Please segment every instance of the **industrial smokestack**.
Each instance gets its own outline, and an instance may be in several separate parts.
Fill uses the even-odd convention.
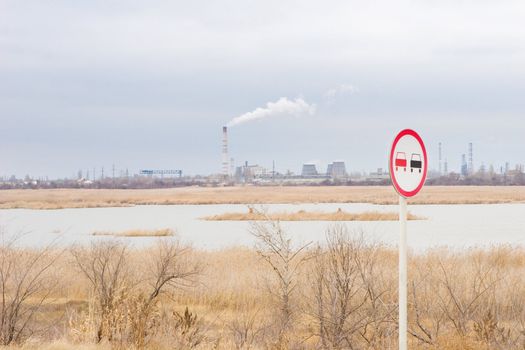
[[[472,141],[470,144],[469,142],[469,146],[468,153],[469,151],[468,166],[468,171],[469,175],[470,175],[474,174],[475,170],[474,172],[473,152],[473,146]]]
[[[222,151],[222,174],[226,179],[229,175],[229,167],[230,167],[228,151],[228,143],[227,126],[224,126],[223,129]]]

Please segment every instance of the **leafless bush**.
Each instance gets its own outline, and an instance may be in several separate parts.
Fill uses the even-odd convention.
[[[18,237],[5,239],[4,233],[0,233],[0,344],[5,345],[21,342],[36,332],[35,319],[57,285],[58,279],[52,273],[51,269],[61,253],[54,250],[52,245],[37,249],[21,248],[17,246]]]
[[[513,322],[523,310],[522,302],[513,302],[522,283],[515,283],[512,288],[504,287],[509,285],[508,274],[500,269],[502,256],[496,249],[489,257],[472,251],[468,256],[441,250],[418,258],[413,279],[410,298],[412,302],[409,332],[420,342],[439,347],[444,338],[452,336],[461,339],[475,341],[494,349],[503,349],[516,348],[525,333],[521,333],[519,324]]]
[[[480,318],[483,313],[483,307],[486,307],[491,300],[487,298],[490,291],[498,281],[492,270],[493,266],[488,265],[477,259],[473,261],[468,265],[463,264],[459,264],[456,257],[450,257],[446,262],[440,259],[437,265],[438,277],[442,288],[438,289],[438,293],[436,293],[436,298],[446,317],[451,323],[459,336],[464,337],[469,334],[469,322]],[[467,269],[471,277],[467,279],[463,277]]]
[[[144,258],[133,265],[126,245],[114,241],[94,243],[89,248],[77,247],[71,251],[79,269],[90,282],[94,295],[94,312],[84,318],[90,322],[94,322],[95,334],[95,340],[99,342],[104,339],[114,343],[131,344],[137,348],[144,348],[148,342],[155,334],[159,326],[160,312],[157,306],[159,296],[167,290],[193,284],[195,278],[200,271],[198,264],[191,263],[187,258],[188,248],[181,245],[178,240],[161,240]],[[142,274],[138,273],[142,270],[138,267],[143,267]],[[83,329],[90,329],[85,325]]]
[[[373,349],[384,348],[391,345],[391,339],[395,334],[397,329],[396,318],[398,307],[395,297],[395,292],[397,283],[397,279],[392,277],[397,272],[391,263],[391,258],[387,253],[383,245],[376,242],[367,241],[363,232],[359,232],[360,235],[353,239],[355,245],[358,249],[355,261],[359,271],[360,279],[368,299],[365,305],[366,313],[368,317],[365,322],[365,327],[360,330],[359,334],[363,341],[364,347]],[[343,232],[347,229],[343,227]]]
[[[409,295],[409,303],[412,312],[409,318],[409,325],[408,332],[420,342],[430,345],[436,345],[443,330],[446,330],[446,324],[447,320],[445,310],[440,303],[436,302],[436,293],[441,287],[441,283],[436,274],[437,265],[433,263],[434,259],[431,258],[424,261],[417,261],[414,265],[414,270],[411,276],[413,280],[410,282]]]
[[[266,263],[271,267],[275,280],[275,284],[270,287],[270,291],[276,303],[276,318],[274,322],[276,333],[276,347],[285,349],[290,347],[290,336],[294,318],[296,315],[296,309],[293,304],[292,297],[297,285],[301,266],[308,260],[309,256],[305,251],[309,244],[302,245],[298,247],[293,246],[291,239],[283,229],[278,221],[267,220],[260,222],[253,222],[251,228],[251,234],[257,239],[256,248],[257,252]]]
[[[155,335],[159,326],[161,317],[155,301],[152,301],[142,293],[137,294],[139,295],[132,294],[126,301],[126,327],[125,331],[129,336],[129,342],[139,349],[143,349],[149,341],[151,337]]]
[[[159,348],[188,349],[203,349],[216,348],[215,343],[215,339],[209,335],[209,325],[205,322],[203,317],[198,316],[197,314],[186,307],[182,313],[170,307],[160,309],[159,329],[155,338],[159,344],[164,342],[164,347],[159,345]]]
[[[177,240],[161,240],[157,244],[151,257],[141,265],[146,265],[145,275],[142,281],[147,285],[143,288],[146,294],[141,294],[139,307],[137,307],[131,315],[133,315],[132,332],[133,343],[140,348],[144,346],[148,336],[152,335],[154,327],[151,326],[158,313],[156,306],[157,306],[158,297],[165,291],[193,285],[196,278],[202,270],[201,265],[188,259],[189,248],[184,246]],[[174,315],[179,317],[179,326],[196,326],[195,320],[196,316],[191,314],[187,309],[183,317],[177,314]],[[189,334],[189,328],[184,334],[185,336]],[[197,337],[192,335],[191,340]],[[196,327],[191,327],[192,331]]]
[[[260,322],[261,317],[258,310],[254,312],[242,311],[237,318],[227,323],[227,327],[230,332],[236,350],[248,350],[253,348],[258,343],[262,343],[265,337],[265,333],[268,327]]]
[[[92,288],[94,303],[94,311],[90,319],[93,323],[95,334],[95,341],[100,342],[103,338],[112,341],[116,330],[123,328],[123,311],[119,310],[122,306],[124,301],[132,286],[131,276],[129,266],[127,252],[127,246],[117,241],[105,241],[93,243],[88,247],[76,247],[71,250],[74,259],[79,269],[82,273],[89,281]]]
[[[336,225],[327,231],[327,245],[325,249],[318,247],[318,254],[315,260],[311,279],[315,284],[313,310],[313,315],[317,322],[318,331],[317,335],[320,340],[320,347],[324,349],[352,349],[356,347],[380,347],[381,341],[390,328],[384,326],[389,323],[395,310],[395,305],[389,305],[385,298],[390,291],[376,267],[378,259],[377,253],[379,249],[373,245],[367,245],[363,237],[352,239],[343,225]]]
[[[183,314],[174,311],[173,315],[175,320],[174,329],[175,342],[182,348],[192,349],[196,348],[205,341],[205,337],[203,329],[203,324],[196,314],[189,311],[187,306]]]
[[[500,294],[498,299],[501,304],[499,308],[499,313],[506,316],[502,323],[507,324],[509,329],[508,328],[505,340],[507,341],[501,343],[506,344],[509,349],[525,349],[525,304],[523,301],[523,297],[525,294],[525,285],[521,277],[516,279],[507,278],[500,287]]]
[[[525,349],[523,328],[515,322],[520,318],[516,318],[513,309],[516,304],[512,301],[519,295],[524,296],[519,292],[523,290],[523,284],[517,283],[511,279],[510,266],[504,267],[510,251],[502,247],[494,250],[489,256],[481,252],[477,253],[470,259],[475,268],[476,273],[475,276],[480,275],[487,286],[488,290],[481,298],[482,299],[479,309],[472,321],[472,328],[476,339],[486,344],[492,349],[505,349],[521,347]],[[521,307],[523,311],[523,302],[521,302]]]

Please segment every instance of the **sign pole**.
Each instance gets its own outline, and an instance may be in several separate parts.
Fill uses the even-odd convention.
[[[408,282],[407,269],[407,200],[404,196],[399,196],[399,214],[400,230],[399,253],[399,329],[399,350],[407,350],[407,288]]]

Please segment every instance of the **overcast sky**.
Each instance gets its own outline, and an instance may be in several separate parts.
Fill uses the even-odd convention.
[[[451,171],[459,168],[462,153],[466,153],[468,142],[474,142],[475,164],[525,163],[525,5],[523,1],[448,0],[416,1],[314,1],[232,0],[214,1],[56,0],[52,1],[0,0],[0,176],[29,174],[54,177],[71,176],[77,171],[115,164],[118,169],[163,168],[183,169],[186,174],[204,174],[221,171],[221,127],[231,121],[230,152],[237,164],[246,161],[270,167],[274,159],[278,170],[300,171],[302,162],[315,161],[324,168],[327,162],[342,158],[351,170],[370,170],[387,165],[388,148],[396,132],[407,127],[416,129],[426,141],[432,167],[437,168],[437,145],[440,140]]]

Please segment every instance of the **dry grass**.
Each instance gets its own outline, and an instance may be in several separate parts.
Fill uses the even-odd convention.
[[[101,207],[117,207],[139,205],[211,204],[242,204],[303,203],[357,203],[394,204],[398,201],[396,192],[389,186],[357,187],[359,186],[321,187],[260,187],[246,186],[244,187],[229,187],[209,188],[193,187],[166,189],[128,190],[66,189],[42,190],[4,190],[0,192],[0,208],[7,209],[15,208],[48,209]],[[416,198],[409,200],[414,204],[478,204],[501,203],[525,203],[525,187],[496,187],[456,186],[452,187],[436,186],[426,186]]]
[[[418,327],[417,318],[432,337],[432,344],[427,344],[409,335],[409,348],[414,349],[440,350],[479,349],[523,349],[518,345],[508,345],[505,334],[520,337],[525,316],[523,298],[525,291],[525,250],[511,247],[498,247],[487,249],[474,249],[455,253],[446,249],[435,249],[424,253],[411,255],[409,261],[409,328],[422,338],[425,333]],[[238,342],[234,332],[246,330],[248,334],[255,334],[252,349],[267,349],[264,339],[271,339],[273,335],[264,328],[271,324],[275,306],[272,302],[270,284],[274,275],[272,269],[262,262],[255,250],[247,248],[231,248],[218,251],[191,251],[191,258],[206,266],[197,285],[176,290],[161,302],[161,310],[183,312],[186,306],[203,321],[207,342],[197,349],[235,349]],[[92,294],[88,282],[80,276],[72,263],[70,254],[63,254],[54,267],[61,280],[61,286],[50,295],[55,305],[37,316],[42,320],[54,320],[57,313],[62,315],[62,321],[54,324],[51,331],[36,335],[17,349],[114,349],[106,342],[98,345],[88,341],[78,342],[72,335],[68,320],[73,315],[79,316],[88,311]],[[296,291],[293,295],[294,304],[300,314],[294,321],[297,339],[310,339],[302,343],[303,349],[314,349],[318,340],[313,320],[308,313],[308,305],[312,301],[314,284],[309,273],[317,260],[308,260],[308,264],[299,270]],[[374,257],[377,269],[372,280],[382,290],[380,307],[395,308],[397,297],[397,250],[380,246]],[[148,272],[139,267],[155,253],[152,249],[130,250],[130,265],[139,278]],[[386,319],[383,324],[389,332],[388,347],[369,347],[373,349],[397,348],[395,311],[391,319]],[[158,336],[148,347],[154,349],[178,348],[169,340]],[[472,309],[460,314],[452,300],[452,296],[462,305],[472,304]],[[468,333],[461,335],[454,325],[463,322]],[[490,310],[495,311],[494,319],[487,319]],[[486,331],[476,331],[477,324]]]
[[[24,350],[69,350],[73,349],[78,350],[109,350],[113,348],[108,344],[98,344],[100,345],[92,344],[82,344],[74,343],[64,340],[59,340],[48,344],[44,344],[37,342],[33,344],[29,343],[19,347],[13,346],[9,348]]]
[[[93,236],[103,236],[126,237],[161,237],[174,236],[174,231],[171,229],[159,229],[157,230],[130,230],[119,232],[115,232],[97,231],[92,233]]]
[[[400,214],[393,212],[387,212],[369,211],[358,213],[351,213],[343,211],[340,209],[335,212],[329,213],[317,211],[313,212],[309,212],[302,210],[292,213],[282,212],[265,214],[258,212],[250,211],[246,213],[226,213],[202,218],[203,220],[214,221],[262,221],[266,220],[283,221],[393,221],[398,220]],[[415,216],[415,215],[408,213],[408,220],[423,220],[424,218]]]

